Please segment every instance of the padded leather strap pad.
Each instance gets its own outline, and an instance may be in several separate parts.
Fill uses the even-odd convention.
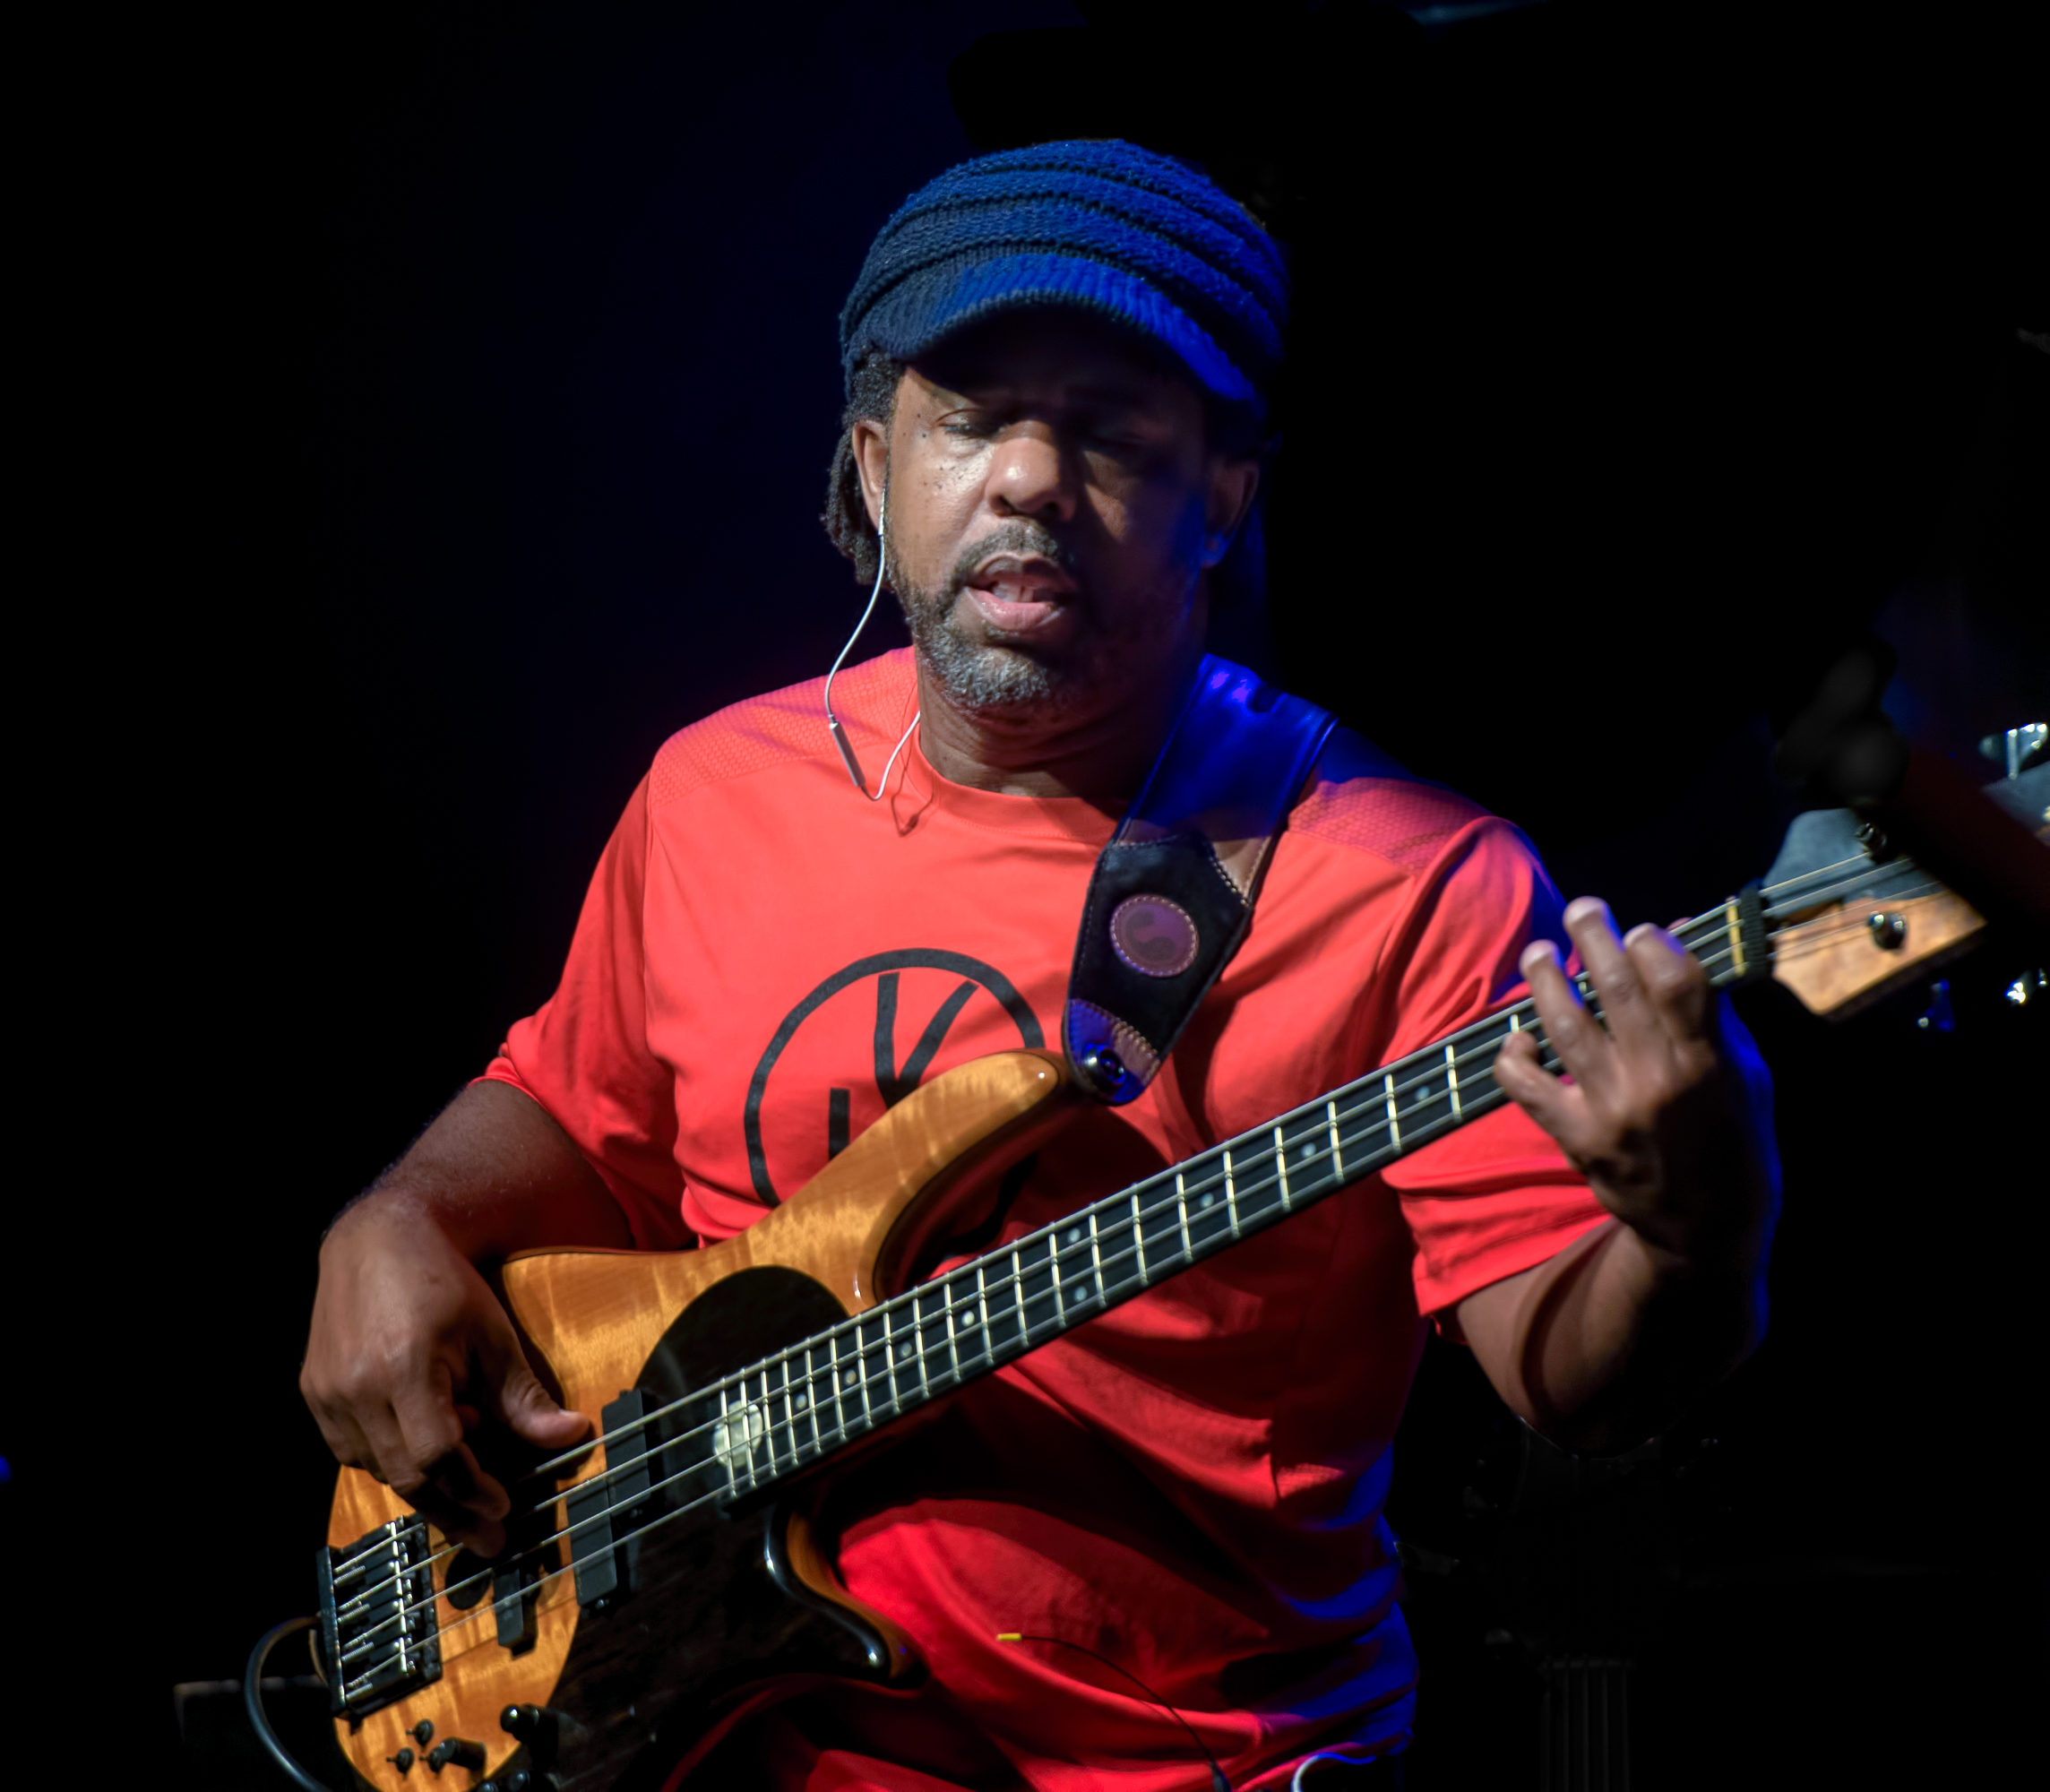
[[[1110,1105],[1124,1105],[1141,1093],[1245,935],[1273,843],[1335,722],[1330,713],[1264,684],[1244,667],[1210,656],[1201,667],[1193,694],[1137,800],[1100,856],[1085,902],[1064,1017],[1064,1045],[1082,1086]]]

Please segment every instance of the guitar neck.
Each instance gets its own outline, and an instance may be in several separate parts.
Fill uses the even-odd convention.
[[[1505,1104],[1491,1071],[1497,1051],[1512,1033],[1531,1035],[1547,1069],[1559,1063],[1528,997],[1275,1120],[1098,1202],[826,1331],[705,1391],[715,1400],[714,1448],[732,1499],[760,1492],[973,1379],[1009,1362]],[[1753,888],[1680,928],[1718,987],[1759,977],[1770,968],[1764,909]],[[1599,1004],[1584,976],[1577,980],[1582,1001],[1598,1018]]]

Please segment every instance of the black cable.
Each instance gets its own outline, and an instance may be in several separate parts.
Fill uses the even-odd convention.
[[[1213,1792],[1232,1792],[1232,1788],[1219,1762],[1179,1711],[1132,1672],[1088,1646],[1056,1637],[1019,1633],[999,1633],[997,1641],[1035,1641],[1077,1650],[1132,1682],[1146,1697],[1168,1713],[1184,1729],[1209,1765]]]
[[[289,1634],[313,1628],[317,1619],[306,1616],[285,1621],[266,1633],[253,1650],[246,1667],[243,1684],[244,1706],[258,1741],[289,1779],[304,1792],[332,1792],[332,1788],[307,1774],[285,1750],[273,1732],[262,1704],[262,1678],[267,1660],[275,1645]]]

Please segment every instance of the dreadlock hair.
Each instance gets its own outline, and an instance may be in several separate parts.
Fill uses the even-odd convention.
[[[865,502],[852,443],[853,426],[863,420],[878,424],[888,435],[904,364],[872,348],[863,353],[855,366],[849,384],[849,396],[842,414],[839,440],[831,466],[825,507],[822,520],[832,543],[852,563],[856,582],[866,589],[876,580],[879,546],[877,533]]]
[[[856,582],[864,589],[874,585],[878,571],[879,538],[864,497],[852,443],[853,426],[863,420],[878,424],[888,435],[905,364],[874,348],[865,350],[855,365],[831,464],[823,522],[835,547],[850,561]],[[1267,485],[1265,478],[1227,556],[1209,573],[1212,608],[1258,607],[1266,597],[1263,519]],[[1258,458],[1266,472],[1275,444],[1262,438],[1255,422],[1246,412],[1220,403],[1204,395],[1207,441],[1228,454]]]

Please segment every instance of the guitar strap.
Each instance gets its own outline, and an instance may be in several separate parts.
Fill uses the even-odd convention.
[[[1124,1106],[1146,1090],[1196,1009],[1245,937],[1272,846],[1335,722],[1331,713],[1265,684],[1246,668],[1213,656],[1203,659],[1190,699],[1133,806],[1099,856],[1084,905],[1064,1015],[1064,1046],[1081,1086],[1109,1105]]]

